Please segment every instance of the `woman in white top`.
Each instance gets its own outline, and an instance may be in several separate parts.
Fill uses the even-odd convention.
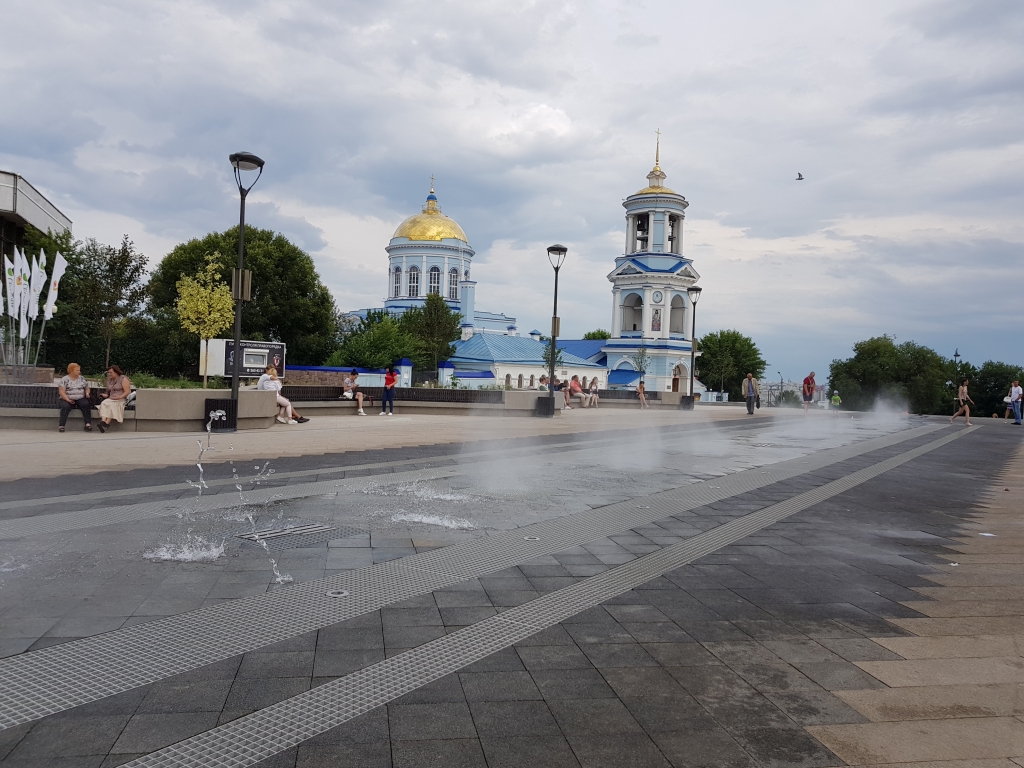
[[[295,424],[309,422],[308,418],[302,417],[292,406],[289,400],[283,397],[280,392],[283,385],[277,375],[276,367],[272,365],[265,369],[266,373],[259,378],[257,385],[257,390],[270,391],[276,392],[276,400],[279,410],[277,421],[286,424]]]

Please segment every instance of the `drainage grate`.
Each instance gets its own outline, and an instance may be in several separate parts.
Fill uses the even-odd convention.
[[[269,550],[276,551],[295,548],[310,547],[318,545],[333,539],[346,538],[365,533],[359,529],[348,527],[330,526],[318,523],[304,523],[281,527],[275,527],[260,529],[255,532],[250,530],[235,536],[254,546],[259,546],[259,541],[265,542]]]
[[[127,768],[183,768],[187,766],[215,764],[246,768],[391,701],[601,603],[681,567],[945,445],[967,433],[965,429],[910,450],[646,556],[508,610],[500,614],[233,721],[127,763]]]
[[[383,606],[575,546],[712,503],[935,432],[943,427],[925,426],[772,465],[770,474],[742,472],[719,479],[717,487],[700,482],[642,498],[648,508],[637,509],[631,500],[379,564],[275,590],[267,594],[229,602],[0,660],[0,730],[92,701],[378,609]],[[350,591],[349,599],[324,601],[327,589]],[[524,535],[538,535],[538,542],[526,541]]]

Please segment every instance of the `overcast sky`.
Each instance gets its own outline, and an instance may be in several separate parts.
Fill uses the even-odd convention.
[[[690,200],[683,241],[704,286],[697,332],[733,327],[755,338],[770,363],[768,377],[798,378],[850,353],[852,342],[884,332],[980,363],[989,358],[1024,364],[1021,327],[1024,139],[1024,4],[1017,0],[878,2],[525,2],[153,1],[7,0],[0,60],[0,168],[23,174],[74,220],[75,235],[115,243],[127,232],[155,263],[177,242],[237,223],[237,197],[226,155],[246,148],[268,162],[250,198],[247,222],[281,231],[311,253],[341,309],[379,306],[386,292],[386,245],[398,222],[420,209],[433,173],[443,210],[463,226],[474,249],[478,308],[516,315],[521,332],[548,326],[552,277],[543,249],[555,240],[569,247],[559,298],[564,332],[571,337],[611,323],[611,291],[606,276],[624,245],[623,198],[645,185],[660,127],[666,184]]]

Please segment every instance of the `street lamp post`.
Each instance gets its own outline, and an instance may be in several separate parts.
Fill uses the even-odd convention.
[[[231,399],[237,402],[239,395],[242,351],[241,346],[242,320],[242,303],[249,298],[244,290],[244,246],[245,202],[248,193],[262,174],[265,161],[248,151],[230,154],[229,159],[234,169],[234,174],[240,195],[240,215],[237,266],[232,283],[235,302],[235,314],[233,368]],[[258,170],[257,176],[249,186],[242,185],[241,172]]]
[[[555,393],[554,389],[555,367],[557,356],[557,339],[560,329],[560,325],[557,311],[558,283],[559,271],[564,261],[567,251],[566,247],[558,243],[547,248],[548,259],[555,272],[553,313],[551,327],[551,345],[549,365],[549,398],[551,405],[551,416],[555,414]]]
[[[691,333],[691,357],[689,395],[694,398],[694,374],[695,356],[696,334],[695,332],[696,308],[702,289],[701,287],[693,285],[686,289],[692,306]]]

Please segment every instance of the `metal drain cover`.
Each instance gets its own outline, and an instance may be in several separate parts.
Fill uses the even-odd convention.
[[[236,534],[237,538],[259,547],[259,541],[263,541],[271,551],[314,546],[336,538],[344,538],[364,533],[358,529],[347,527],[332,526],[319,523],[298,523],[291,525],[265,528]]]

